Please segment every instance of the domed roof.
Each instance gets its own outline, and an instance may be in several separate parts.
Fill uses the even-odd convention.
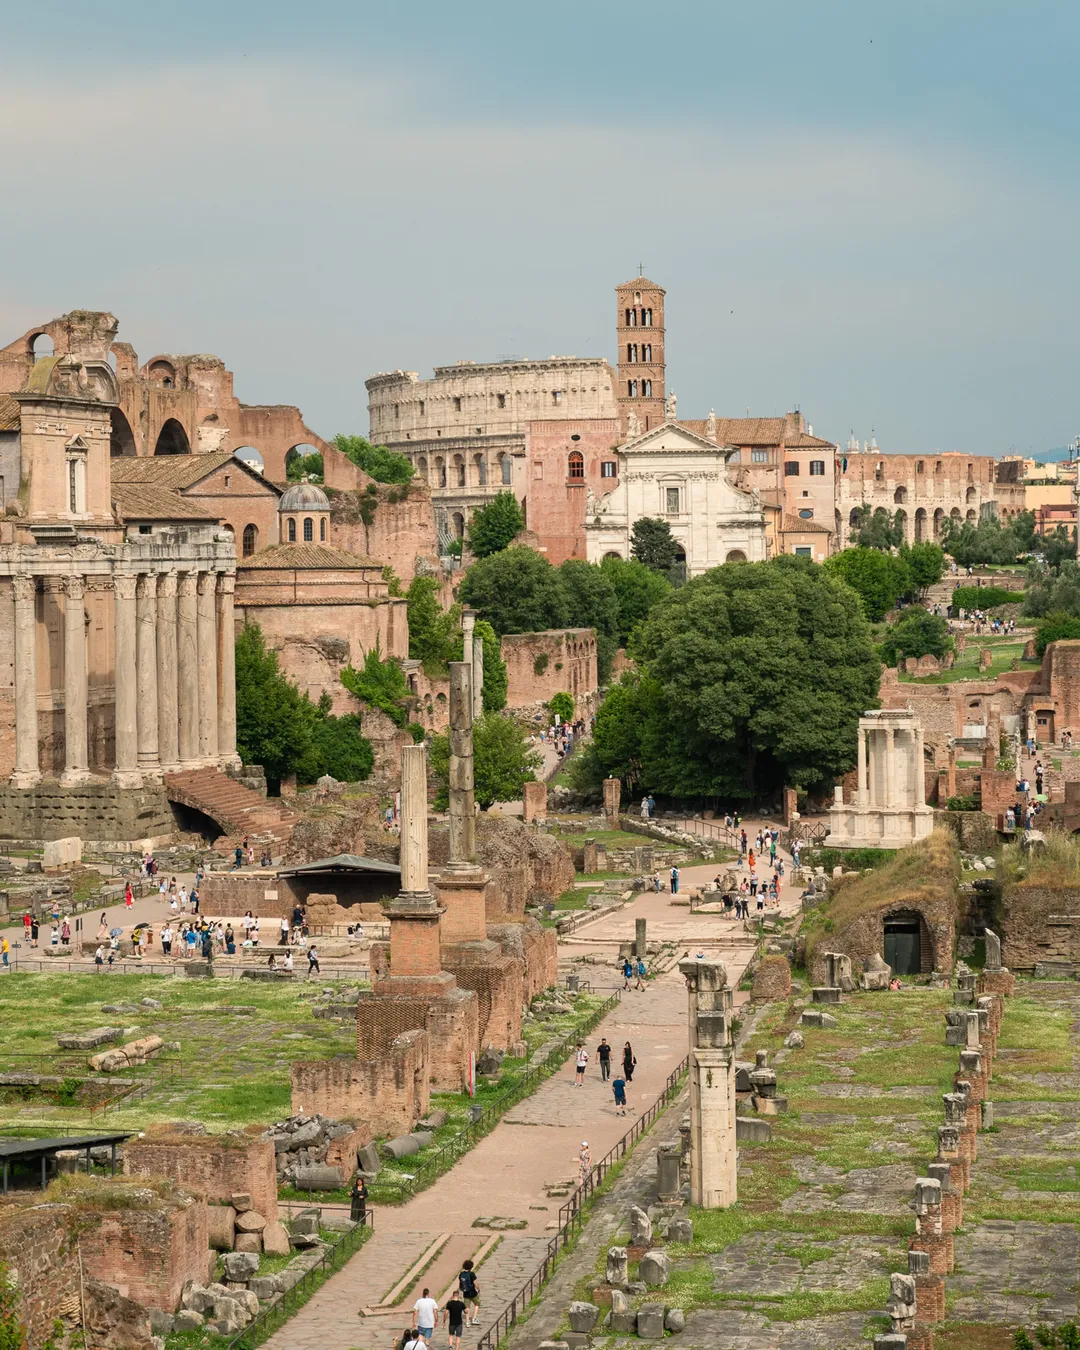
[[[297,483],[287,489],[280,500],[278,510],[282,512],[312,510],[329,510],[329,501],[323,490],[317,485],[310,483]]]

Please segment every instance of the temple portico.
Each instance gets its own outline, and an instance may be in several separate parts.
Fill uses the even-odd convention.
[[[829,847],[860,847],[901,848],[931,833],[934,810],[925,803],[923,728],[909,710],[872,710],[860,718],[857,735],[857,776],[854,802],[845,802],[842,785],[836,786],[834,803],[830,810]]]

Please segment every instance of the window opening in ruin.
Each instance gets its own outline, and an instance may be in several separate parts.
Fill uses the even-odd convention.
[[[635,363],[637,359],[637,345],[631,343],[627,345],[627,359],[629,363]]]
[[[562,391],[556,390],[552,392],[552,400],[555,405],[559,405],[562,397]]]
[[[35,361],[54,355],[54,341],[48,334],[38,333],[30,339],[30,351]]]
[[[601,478],[613,478],[617,477],[617,461],[603,461],[601,464]]]
[[[651,344],[644,344],[642,347],[642,360],[647,363],[652,362],[652,355]]]
[[[640,304],[641,300],[641,292],[634,292],[634,299],[635,305]]]
[[[635,380],[629,380],[627,386],[628,397],[632,398],[637,397],[638,389],[638,382]]]
[[[400,411],[400,406],[396,402],[393,406],[394,419],[397,420],[399,419]]]
[[[290,518],[288,522],[288,542],[296,542],[296,523],[294,518]]]
[[[460,396],[454,396],[454,410],[460,412],[462,409],[462,400]]]
[[[83,514],[86,509],[85,500],[86,462],[83,456],[71,456],[68,460],[69,509],[72,514]]]
[[[584,472],[584,458],[580,451],[571,451],[568,457],[568,476],[572,479],[583,479],[585,475]]]
[[[625,312],[626,316],[626,326],[636,326],[636,310],[628,308]]]
[[[651,308],[647,308],[642,311],[642,318],[643,326],[651,327],[653,322],[652,315],[653,313]]]
[[[423,417],[425,410],[425,402],[422,398],[419,402],[419,414]]]
[[[303,524],[303,538],[304,542],[313,542],[314,535],[313,532],[313,522],[311,518],[305,518]]]
[[[138,533],[141,535],[148,535],[152,534],[152,526],[145,524],[141,524],[138,528]]]
[[[258,537],[258,532],[257,527],[253,524],[248,524],[244,529],[242,537],[242,557],[250,557],[256,552]]]
[[[506,396],[503,392],[497,395],[497,405],[500,409],[504,409],[506,405]]]
[[[466,487],[466,469],[464,460],[459,458],[455,462],[455,467],[458,487]]]
[[[918,461],[916,467],[916,472],[920,474],[924,473],[925,466],[923,461]]]
[[[511,476],[512,466],[509,457],[504,454],[499,457],[501,483],[508,486],[511,482]]]

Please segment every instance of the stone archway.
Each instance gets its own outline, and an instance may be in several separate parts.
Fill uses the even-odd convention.
[[[154,455],[166,455],[187,454],[191,453],[190,445],[187,434],[182,425],[175,418],[169,418],[163,425],[159,433],[154,451]]]

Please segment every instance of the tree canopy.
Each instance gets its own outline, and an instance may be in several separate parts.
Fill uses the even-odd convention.
[[[988,518],[975,523],[946,518],[941,539],[945,549],[959,565],[965,567],[988,563],[997,564],[1013,564],[1026,547],[1019,530],[1004,525],[996,518]]]
[[[953,641],[949,634],[947,620],[942,616],[933,614],[921,607],[916,606],[904,610],[895,623],[889,626],[879,648],[882,660],[887,666],[896,667],[901,660],[911,657],[917,658],[928,654],[940,658],[953,648]]]
[[[236,639],[237,746],[243,762],[262,765],[268,778],[276,781],[295,774],[300,783],[308,783],[327,773],[343,781],[361,781],[370,774],[373,764],[373,751],[361,732],[361,718],[354,713],[335,718],[330,697],[325,692],[317,706],[281,673],[276,652],[267,649],[262,631],[257,624],[247,623]]]
[[[930,587],[940,582],[944,574],[945,564],[945,554],[940,545],[927,541],[900,547],[900,557],[907,566],[909,577],[907,593],[912,600],[923,600]]]
[[[599,569],[611,580],[615,593],[618,613],[616,637],[621,646],[626,646],[634,629],[646,616],[652,607],[670,593],[672,588],[666,576],[633,559],[628,561],[620,558],[605,558]]]
[[[508,547],[512,541],[525,527],[525,518],[517,499],[512,491],[501,491],[487,504],[475,512],[469,523],[467,535],[468,546],[477,558],[485,558]]]
[[[446,663],[453,658],[454,643],[460,648],[460,606],[455,605],[444,611],[439,600],[440,584],[436,578],[428,576],[415,576],[406,593],[409,631],[409,657],[422,662],[432,675],[445,674]]]
[[[486,713],[473,726],[475,796],[479,805],[485,809],[495,802],[519,800],[522,796],[524,783],[535,780],[535,771],[542,763],[541,756],[530,748],[524,731],[510,716]],[[449,800],[449,733],[434,738],[431,744],[430,761],[432,772],[439,786],[435,800],[436,809],[445,810]]]
[[[667,521],[661,518],[642,517],[635,521],[631,533],[631,556],[655,571],[666,573],[675,565],[677,554],[677,545]]]
[[[1080,616],[1080,566],[1075,559],[1062,560],[1056,576],[1045,563],[1031,563],[1027,570],[1026,591],[1021,612],[1027,617],[1044,618],[1050,615],[1061,615]]]
[[[566,560],[557,568],[564,596],[568,623],[574,627],[591,627],[596,631],[599,681],[606,683],[619,642],[619,606],[618,597],[610,573],[595,565],[578,560]]]
[[[347,690],[370,707],[380,709],[397,727],[409,730],[415,742],[424,739],[423,727],[409,721],[409,700],[412,696],[400,662],[394,658],[383,659],[377,645],[366,652],[363,665],[358,669],[350,665],[341,670],[340,681]]]
[[[566,627],[568,619],[566,601],[559,574],[541,554],[526,546],[512,546],[475,562],[465,574],[458,591],[458,599],[476,610],[479,616],[489,622],[498,636]]]
[[[889,553],[865,547],[846,548],[827,559],[823,566],[832,574],[847,583],[860,598],[867,618],[874,622],[881,621],[907,591],[910,584],[910,573],[903,559]]]
[[[898,547],[904,543],[904,529],[902,513],[899,509],[891,518],[885,508],[880,507],[873,511],[867,504],[858,509],[858,523],[851,536],[853,543],[859,547],[887,550]]]
[[[415,470],[406,455],[383,446],[374,445],[363,436],[340,434],[334,437],[334,445],[375,481],[388,484],[405,485],[412,480]]]
[[[1037,623],[1035,633],[1036,654],[1041,659],[1050,643],[1058,641],[1080,639],[1080,616],[1061,612],[1056,612],[1048,615]]]

